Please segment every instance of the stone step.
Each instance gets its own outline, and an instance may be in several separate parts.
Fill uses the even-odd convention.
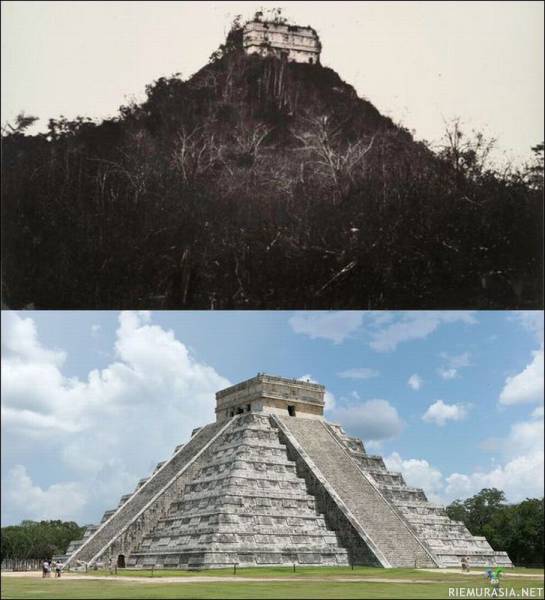
[[[287,457],[282,458],[277,456],[273,456],[269,457],[265,456],[256,451],[252,456],[250,453],[241,453],[232,457],[209,460],[207,466],[200,471],[204,473],[225,469],[233,467],[234,468],[240,464],[259,470],[274,470],[278,468],[282,470],[289,470],[295,473],[295,466],[293,462],[288,460]]]
[[[253,493],[247,488],[240,490],[233,488],[229,492],[223,491],[217,493],[211,494],[210,490],[204,490],[200,492],[186,492],[181,500],[174,501],[172,504],[172,510],[184,511],[189,509],[193,506],[198,506],[203,508],[210,505],[216,506],[225,505],[223,506],[236,505],[248,508],[256,506],[269,506],[276,500],[280,501],[283,507],[299,507],[305,505],[313,505],[314,499],[313,495],[288,490],[276,491],[272,490],[268,490],[266,494],[262,491],[259,493]]]
[[[220,430],[225,424],[215,423],[204,427],[176,454],[158,471],[148,479],[147,483],[143,485],[104,523],[71,555],[67,562],[83,561],[87,562],[91,561],[102,552],[139,513],[153,498],[159,492],[175,478],[180,472],[206,445]]]
[[[265,478],[255,479],[248,477],[233,477],[229,476],[216,480],[210,480],[206,481],[198,480],[187,484],[184,491],[187,496],[193,498],[197,495],[209,491],[214,491],[220,493],[235,495],[246,495],[253,492],[258,492],[262,495],[269,491],[280,494],[283,492],[289,492],[289,498],[294,494],[306,496],[306,486],[304,481],[284,481],[276,479],[269,479]]]
[[[325,526],[308,528],[309,529],[295,528],[291,529],[287,527],[281,528],[268,527],[258,524],[244,527],[239,525],[216,527],[212,526],[208,527],[182,528],[178,528],[174,531],[170,529],[164,530],[155,530],[152,535],[146,536],[146,542],[142,542],[143,545],[152,543],[160,538],[167,537],[174,540],[189,537],[209,535],[231,535],[241,540],[247,539],[256,535],[262,535],[275,536],[279,538],[287,538],[295,536],[299,539],[303,537],[317,539],[326,538],[337,545],[338,541],[334,533],[329,530]]]
[[[269,456],[285,456],[285,450],[278,441],[272,440],[265,442],[262,440],[257,440],[254,442],[247,440],[237,440],[223,443],[214,447],[214,453],[216,457],[232,457],[240,450],[247,450],[257,455],[262,452],[267,454]]]
[[[134,556],[145,557],[147,561],[161,563],[165,548],[176,548],[178,552],[201,551],[243,552],[251,554],[250,564],[277,564],[276,560],[268,561],[267,556],[271,551],[293,547],[315,552],[321,558],[309,564],[327,564],[326,556],[336,552],[335,564],[348,564],[346,550],[340,547],[336,533],[327,527],[324,517],[318,513],[314,497],[308,493],[305,480],[297,476],[295,464],[288,460],[286,448],[280,443],[277,431],[272,427],[268,417],[260,417],[259,428],[249,414],[239,418],[237,427],[245,423],[251,427],[251,435],[230,432],[218,438],[209,450],[205,461],[183,488],[180,496],[171,503],[167,516],[161,518],[155,527],[142,541]],[[207,566],[222,566],[222,562],[215,564],[212,556],[208,552]],[[232,445],[226,453],[226,441]],[[260,439],[254,439],[258,428]],[[141,564],[140,557],[135,564]]]
[[[105,512],[100,522],[101,524],[105,522],[108,519],[115,513],[117,509],[112,509]]]
[[[283,431],[287,430],[289,442],[297,444],[301,456],[319,480],[324,480],[334,491],[339,502],[343,503],[365,534],[365,540],[380,562],[386,566],[435,566],[434,562],[426,549],[395,510],[366,477],[358,465],[335,436],[322,421],[307,419],[275,416],[271,418],[278,423]]]
[[[126,494],[121,497],[118,507],[123,505],[133,494],[131,493],[127,494]]]
[[[238,462],[230,467],[226,467],[221,469],[209,468],[208,466],[199,470],[192,481],[213,482],[228,478],[251,478],[257,480],[286,481],[296,481],[298,479],[294,465],[289,465],[294,468],[286,468],[278,466],[272,470],[265,465],[261,467],[257,466],[252,462]]]
[[[259,549],[252,547],[231,551],[211,550],[205,547],[188,548],[184,553],[178,550],[172,551],[164,551],[160,553],[135,553],[129,558],[128,565],[132,567],[143,568],[157,567],[191,569],[199,569],[212,567],[229,567],[236,564],[240,567],[289,566],[293,564],[315,566],[319,565],[328,566],[349,565],[346,550],[326,548],[317,551],[313,549],[297,548],[278,549],[274,547]]]
[[[175,514],[162,517],[158,522],[170,522],[178,520],[187,521],[198,518],[203,519],[215,517],[224,518],[230,518],[239,520],[243,519],[251,519],[255,517],[271,517],[277,520],[297,518],[295,519],[306,520],[319,519],[324,518],[318,514],[303,514],[299,511],[289,514],[279,516],[277,510],[272,509],[268,512],[261,511],[257,512],[250,511],[244,508],[239,512],[228,512],[224,509],[211,511],[203,511],[191,517],[189,512],[183,512],[183,517]]]

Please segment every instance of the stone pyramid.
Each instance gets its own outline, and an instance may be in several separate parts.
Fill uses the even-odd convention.
[[[159,463],[150,477],[140,480],[135,491],[122,497],[117,509],[106,511],[100,525],[88,527],[83,538],[71,544],[63,561],[69,568],[115,561],[118,566],[195,569],[232,566],[303,565],[372,565],[386,567],[414,567],[459,566],[462,556],[469,556],[471,566],[512,565],[506,553],[492,550],[485,538],[472,536],[463,524],[449,519],[443,507],[428,502],[423,490],[407,486],[401,474],[388,471],[381,457],[367,454],[362,441],[347,435],[341,426],[324,421],[324,387],[318,384],[261,374],[217,393],[216,422],[195,430],[189,443],[178,446],[169,460]]]

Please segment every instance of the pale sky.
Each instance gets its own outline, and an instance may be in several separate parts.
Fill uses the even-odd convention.
[[[382,112],[413,131],[418,139],[439,140],[446,120],[459,116],[466,125],[498,138],[501,151],[520,162],[529,156],[530,147],[543,140],[544,35],[542,2],[174,2],[53,2],[7,1],[2,3],[2,122],[13,119],[21,110],[40,117],[43,129],[50,117],[83,115],[98,119],[115,115],[119,106],[131,99],[143,100],[145,84],[180,71],[185,79],[203,66],[224,38],[234,15],[251,16],[259,7],[279,7],[292,22],[314,25],[323,40],[322,64],[332,68]]]

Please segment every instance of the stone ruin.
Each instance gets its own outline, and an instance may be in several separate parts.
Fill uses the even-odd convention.
[[[251,54],[257,54],[261,56],[275,56],[279,58],[285,57],[288,62],[295,62],[317,64],[320,60],[321,44],[317,33],[312,27],[306,26],[291,25],[269,21],[254,20],[245,24],[243,31],[243,46],[246,53]]]
[[[262,374],[216,393],[216,422],[195,429],[189,441],[176,447],[171,458],[158,464],[152,475],[139,481],[134,491],[122,497],[117,507],[105,512],[100,525],[88,526],[82,539],[71,543],[63,560],[69,569],[109,562],[120,567],[190,569],[218,568],[231,566],[314,565],[366,565],[386,567],[460,567],[462,556],[469,556],[471,566],[512,565],[507,553],[494,551],[484,537],[472,536],[463,523],[451,520],[443,507],[429,502],[423,490],[408,486],[400,473],[389,471],[380,456],[367,454],[363,442],[346,434],[340,425],[329,423],[323,418],[325,387],[314,383]]]

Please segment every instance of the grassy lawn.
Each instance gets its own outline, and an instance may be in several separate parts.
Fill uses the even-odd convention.
[[[449,583],[428,584],[407,584],[359,582],[295,582],[228,583],[148,584],[141,584],[119,581],[71,581],[67,579],[59,581],[51,580],[18,580],[5,578],[2,587],[2,598],[49,598],[53,599],[76,598],[139,598],[143,599],[162,598],[286,598],[315,599],[344,598],[448,598]],[[543,583],[515,582],[504,587],[512,588],[520,592],[522,587],[543,587]],[[535,597],[544,597],[542,592],[540,596],[536,593]]]
[[[196,577],[233,577],[240,576],[258,579],[262,578],[287,577],[296,579],[308,577],[345,577],[364,576],[386,578],[437,579],[441,580],[459,577],[458,573],[447,574],[422,571],[416,569],[400,568],[388,569],[373,567],[334,567],[296,567],[295,571],[290,567],[267,567],[237,568],[235,576],[232,567],[223,569],[213,569],[198,571],[172,570],[165,569],[155,570],[143,570],[119,569],[117,573],[118,578],[126,576],[131,577],[185,577],[189,578]],[[87,574],[95,576],[114,576],[107,570],[90,570]]]
[[[263,598],[325,599],[340,598],[449,598],[448,587],[469,587],[473,588],[488,587],[484,581],[476,577],[449,575],[433,583],[379,583],[370,581],[360,582],[331,582],[305,581],[294,576],[294,582],[209,582],[163,583],[159,580],[152,583],[140,583],[125,581],[120,576],[115,580],[71,580],[67,577],[60,580],[35,578],[2,578],[2,598],[10,599],[23,598],[66,599],[117,598],[149,599],[156,598],[224,598],[228,599]],[[543,578],[504,581],[502,587],[506,590],[515,590],[520,598],[522,588],[534,588],[534,592],[528,597],[543,598]],[[398,577],[417,579],[414,571],[407,569],[396,569]],[[378,576],[387,570],[374,570],[373,575]],[[429,573],[430,579],[436,579],[433,573]],[[541,588],[540,594],[536,588]]]
[[[542,568],[536,568],[516,567],[512,567],[514,568],[506,569],[505,572],[510,573],[510,572],[524,574],[534,574],[538,575],[542,577],[544,576],[544,569]]]
[[[258,579],[262,578],[287,577],[298,579],[308,577],[352,577],[356,576],[389,578],[393,579],[402,578],[448,581],[466,577],[461,571],[449,573],[428,571],[406,568],[397,568],[387,569],[375,567],[343,567],[339,566],[327,567],[296,567],[295,571],[290,567],[283,567],[237,568],[236,575]],[[169,569],[147,570],[118,569],[117,578],[126,576],[133,577],[152,577],[156,578],[165,577],[213,577],[218,576],[235,577],[232,567],[223,569],[213,569],[198,571],[190,571]],[[506,570],[504,572],[539,576],[543,577],[544,569],[531,569],[519,567]],[[89,570],[88,575],[116,577],[107,570]],[[479,567],[472,570],[483,572],[484,579],[485,568]],[[472,578],[478,577],[471,574]]]

